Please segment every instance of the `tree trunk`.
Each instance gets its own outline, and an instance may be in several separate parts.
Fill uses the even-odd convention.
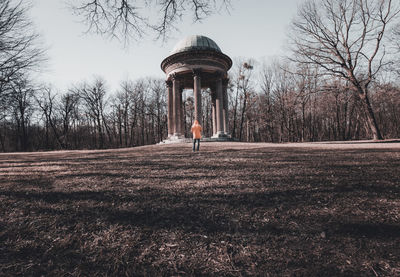
[[[250,140],[250,131],[249,120],[247,117],[246,124],[246,141],[249,142]]]
[[[302,106],[302,123],[301,138],[301,142],[304,142],[305,140],[305,123],[306,125],[305,108],[306,104],[303,100],[301,104]]]
[[[371,104],[370,104],[368,96],[366,92],[364,92],[364,93],[360,95],[367,120],[367,123],[369,128],[372,133],[374,141],[375,140],[382,140],[383,138],[379,129]]]
[[[27,151],[28,146],[27,139],[27,133],[25,121],[25,117],[24,113],[21,113],[21,123],[22,135],[21,139],[22,145],[22,151]]]
[[[117,112],[119,112],[118,119],[118,124],[119,140],[119,147],[122,147],[123,146],[122,133],[122,121],[120,113],[120,111]]]
[[[6,152],[5,147],[4,139],[0,131],[0,144],[2,148],[2,152]]]
[[[237,114],[238,98],[239,89],[237,87],[236,92],[235,101],[233,113],[233,121],[232,136],[233,138],[236,137],[236,126]]]
[[[241,113],[241,118],[239,128],[239,141],[242,141],[243,126],[245,113],[246,113],[247,99],[247,92],[245,92],[244,95],[244,100]]]
[[[100,115],[97,115],[97,120],[96,118],[97,123],[97,127],[99,135],[99,148],[102,149],[103,147],[103,135],[101,123]]]

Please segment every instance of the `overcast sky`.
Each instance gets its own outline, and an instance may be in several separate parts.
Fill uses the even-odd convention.
[[[150,76],[164,78],[164,74],[160,68],[160,63],[170,52],[178,41],[187,36],[196,34],[208,36],[218,44],[222,51],[233,59],[237,57],[247,57],[261,60],[271,56],[284,54],[288,24],[296,13],[297,7],[301,0],[232,0],[232,8],[229,13],[223,12],[212,16],[200,23],[193,24],[190,17],[177,27],[181,30],[172,34],[171,38],[166,42],[154,41],[152,37],[147,37],[139,42],[132,41],[126,48],[120,41],[111,41],[100,36],[91,34],[83,34],[87,27],[79,22],[79,18],[73,15],[66,5],[64,0],[35,0],[32,12],[32,18],[48,49],[48,55],[49,59],[48,68],[43,75],[44,80],[63,91],[75,83],[91,79],[95,76],[101,76],[107,81],[109,88],[113,91],[118,89],[120,81],[128,78],[135,79]]]

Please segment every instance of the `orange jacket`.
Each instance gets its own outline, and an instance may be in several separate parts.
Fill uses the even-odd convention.
[[[193,133],[193,139],[201,139],[201,134],[202,128],[198,121],[196,120],[195,119],[194,123],[191,128],[191,132]]]

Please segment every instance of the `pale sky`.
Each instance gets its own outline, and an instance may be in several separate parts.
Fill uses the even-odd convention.
[[[178,25],[179,31],[172,34],[167,42],[155,41],[153,37],[146,37],[140,42],[132,41],[124,48],[123,43],[116,40],[111,41],[103,37],[92,34],[83,34],[87,27],[79,22],[79,18],[73,15],[67,7],[65,0],[33,0],[32,18],[37,30],[42,36],[44,43],[47,47],[49,60],[46,72],[42,74],[43,81],[51,83],[62,92],[72,85],[85,80],[91,81],[94,76],[102,76],[106,81],[112,92],[118,89],[121,81],[128,78],[133,80],[144,77],[157,77],[164,78],[164,74],[160,68],[160,63],[170,52],[178,41],[190,35],[204,35],[212,39],[218,44],[222,51],[233,59],[237,57],[247,57],[260,61],[272,56],[284,54],[288,26],[291,20],[296,13],[298,4],[304,0],[232,0],[232,8],[229,13],[225,12],[211,16],[202,22],[193,24],[191,18],[185,19],[183,23]]]

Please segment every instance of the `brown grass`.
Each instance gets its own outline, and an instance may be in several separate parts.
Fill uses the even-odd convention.
[[[170,276],[200,275],[329,276],[400,276],[400,143],[362,143],[271,144],[219,143],[202,143],[200,153],[191,153],[191,144],[154,146],[102,151],[65,151],[42,153],[0,154],[0,275],[49,276],[102,276],[163,275]]]

